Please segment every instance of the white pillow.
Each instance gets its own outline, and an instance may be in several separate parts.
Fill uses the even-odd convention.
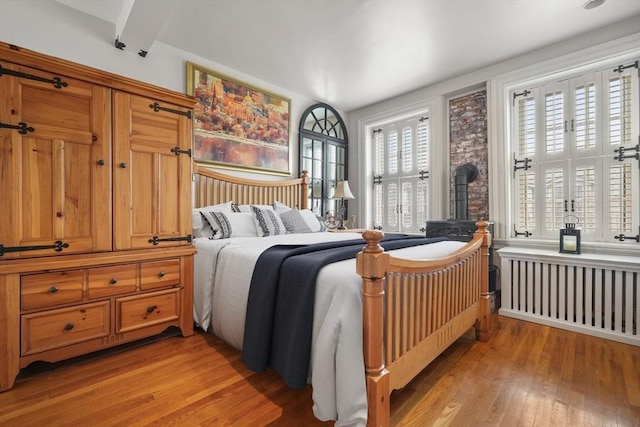
[[[262,237],[276,235],[286,234],[287,230],[278,214],[271,207],[265,208],[251,204],[251,209],[253,212],[253,218],[255,223],[255,227],[258,233],[258,236]]]
[[[302,217],[310,228],[312,232],[322,232],[326,231],[326,227],[322,221],[309,209],[305,209],[299,211]]]
[[[199,208],[192,209],[192,234],[194,238],[199,237],[209,237],[213,236],[213,230],[207,221],[203,219],[201,212],[206,211],[213,211],[231,213],[232,211],[232,201],[228,202]]]
[[[212,237],[214,239],[223,239],[233,237],[258,237],[252,213],[230,213],[210,211],[204,211],[202,214],[215,232]]]

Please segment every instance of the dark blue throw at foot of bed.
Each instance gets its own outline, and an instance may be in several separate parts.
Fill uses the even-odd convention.
[[[313,326],[313,313],[316,278],[321,268],[331,263],[353,258],[361,251],[366,242],[362,238],[344,241],[323,243],[308,245],[277,245],[268,249],[258,258],[251,281],[247,308],[242,355],[242,361],[253,371],[264,372],[269,366],[281,375],[289,387],[302,388],[306,386],[310,360]],[[446,240],[447,238],[427,238],[402,234],[387,234],[380,244],[386,251],[433,243]]]

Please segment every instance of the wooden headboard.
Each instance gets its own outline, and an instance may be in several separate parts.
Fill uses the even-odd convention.
[[[308,173],[303,170],[301,178],[275,181],[263,181],[236,177],[206,168],[194,163],[195,188],[194,201],[194,207],[203,207],[231,201],[238,204],[272,204],[274,200],[299,209],[306,209],[308,201]]]

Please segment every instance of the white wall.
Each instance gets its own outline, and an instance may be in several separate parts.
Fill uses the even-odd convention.
[[[301,113],[316,101],[217,63],[156,42],[145,59],[133,53],[119,50],[114,47],[115,25],[64,6],[52,0],[0,0],[0,41],[5,42],[181,92],[186,92],[186,62],[191,61],[292,99],[291,136],[291,158],[293,176],[298,174],[298,127]],[[407,111],[414,107],[430,105],[433,126],[436,131],[433,141],[442,154],[440,161],[446,162],[449,144],[447,107],[449,99],[471,88],[489,88],[489,108],[495,100],[491,99],[491,83],[500,76],[536,64],[620,39],[632,34],[640,47],[640,19],[634,18],[491,66],[462,76],[454,76],[449,80],[348,113],[340,112],[349,130],[349,178],[351,187],[359,199],[350,204],[351,213],[358,214],[358,226],[367,226],[363,214],[369,207],[364,196],[371,183],[366,174],[368,158],[363,156],[367,140],[365,130],[366,124],[375,119]],[[504,172],[503,160],[493,155],[502,138],[501,122],[490,115],[496,109],[489,109],[490,186],[490,215],[501,215],[505,208],[501,202],[504,193],[496,185]],[[448,175],[438,177],[441,197],[437,204],[445,209],[448,205]],[[280,179],[261,174],[261,178]]]
[[[436,107],[429,113],[433,128],[432,143],[438,156],[436,161],[448,162],[449,142],[448,117],[448,101],[470,89],[487,88],[488,106],[489,182],[490,218],[496,221],[496,234],[498,238],[507,238],[510,233],[504,220],[507,208],[506,203],[505,176],[508,176],[509,164],[504,146],[507,139],[505,123],[501,118],[504,114],[504,99],[494,86],[507,76],[517,76],[521,70],[545,64],[545,69],[538,67],[538,73],[557,71],[578,64],[584,64],[618,52],[629,53],[631,45],[632,56],[640,57],[640,19],[636,17],[526,54],[465,75],[453,77],[449,80],[348,113],[347,120],[350,140],[349,159],[349,180],[355,194],[366,194],[371,186],[370,158],[366,156],[370,142],[370,125],[385,118],[408,113],[407,109],[428,104]],[[445,171],[434,184],[443,187],[437,189],[441,199],[434,202],[445,216],[449,205],[449,176]],[[359,226],[367,226],[365,219],[370,208],[367,198],[360,197],[350,207],[357,205]]]
[[[291,127],[290,138],[292,175],[298,176],[298,127],[301,115],[306,109],[316,101],[217,63],[158,42],[154,43],[147,57],[143,58],[134,53],[119,50],[114,47],[115,35],[115,25],[97,18],[82,13],[51,0],[0,0],[0,41],[71,61],[176,91],[186,93],[186,62],[190,61],[291,99]],[[260,174],[260,179],[282,179],[282,177]],[[255,174],[234,172],[237,174],[250,177]]]

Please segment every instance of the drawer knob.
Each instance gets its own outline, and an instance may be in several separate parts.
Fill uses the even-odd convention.
[[[124,168],[128,168],[126,167],[128,166],[126,162],[121,162],[119,166],[124,169]]]
[[[118,281],[118,279],[116,278],[111,278],[110,280],[110,284],[112,284],[112,285],[117,283]]]
[[[146,309],[146,313],[149,314],[150,314],[158,307],[155,305],[151,306],[150,306]]]
[[[158,273],[158,277],[161,278],[163,278],[165,276],[165,272],[161,271]]]
[[[57,286],[51,286],[49,289],[49,293],[55,293],[59,290]]]
[[[64,326],[64,330],[67,331],[69,331],[73,329],[74,328],[74,324],[72,323],[68,323]]]

